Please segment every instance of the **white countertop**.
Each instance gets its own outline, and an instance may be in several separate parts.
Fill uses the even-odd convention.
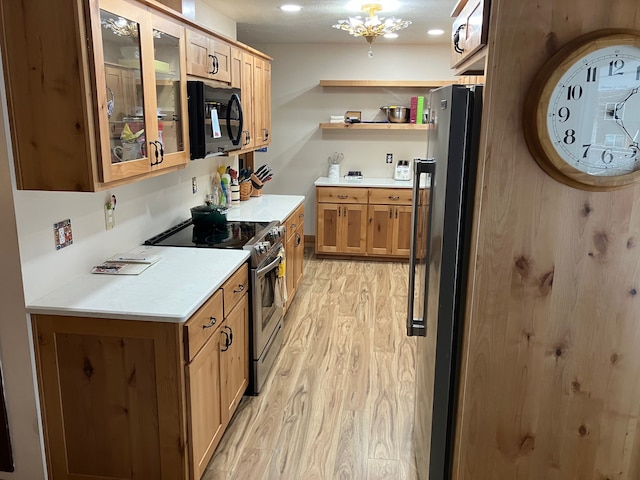
[[[181,323],[185,321],[250,257],[246,250],[141,246],[125,253],[145,253],[162,255],[162,259],[138,275],[112,275],[88,273],[26,305],[26,311],[33,313]],[[284,221],[304,200],[304,196],[282,195],[263,195],[243,202],[237,207],[230,208],[226,215],[229,220],[254,221]]]
[[[282,222],[304,201],[305,197],[297,195],[273,195],[265,194],[259,197],[252,197],[247,201],[241,201],[239,206],[230,208],[227,212],[227,220],[252,221],[269,221],[276,220]]]
[[[372,178],[365,177],[361,180],[348,180],[341,176],[338,180],[333,180],[327,177],[320,177],[313,183],[317,186],[334,186],[365,187],[378,187],[401,188],[413,188],[413,181],[399,181],[388,178],[378,178],[370,177]]]
[[[49,314],[166,322],[185,322],[249,257],[249,251],[239,250],[144,246],[127,253],[143,253],[162,255],[162,259],[138,275],[109,275],[88,273],[36,300],[26,306],[27,312]]]

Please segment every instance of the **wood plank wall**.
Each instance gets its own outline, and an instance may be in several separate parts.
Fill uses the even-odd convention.
[[[528,151],[522,132],[522,107],[531,80],[540,67],[561,46],[584,33],[604,28],[640,28],[640,3],[636,0],[593,0],[544,0],[534,1],[492,0],[490,43],[474,234],[475,252],[466,317],[462,381],[454,464],[454,480],[637,480],[640,473],[640,186],[609,193],[588,193],[559,184],[540,169]]]

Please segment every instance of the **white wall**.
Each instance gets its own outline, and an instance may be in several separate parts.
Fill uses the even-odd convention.
[[[226,36],[232,39],[236,40],[236,22],[233,20],[219,13],[210,5],[204,0],[196,0],[195,5],[195,20],[199,23],[208,27],[214,31]]]
[[[426,90],[379,88],[328,88],[319,86],[320,79],[377,80],[455,80],[449,67],[449,45],[373,45],[374,58],[368,59],[368,46],[364,40],[354,39],[353,43],[341,45],[277,44],[254,46],[272,57],[272,141],[267,153],[256,153],[256,166],[267,162],[275,172],[274,179],[265,186],[265,193],[305,194],[305,234],[315,234],[315,192],[313,183],[319,176],[327,176],[328,156],[335,152],[345,153],[340,174],[345,174],[350,170],[359,170],[367,177],[392,177],[394,166],[385,164],[385,153],[394,153],[394,160],[422,157],[426,154],[426,131],[363,131],[359,132],[324,130],[318,128],[319,122],[328,122],[330,115],[343,115],[348,110],[361,110],[363,120],[383,119],[379,106],[396,104],[409,106],[411,95],[426,95]]]

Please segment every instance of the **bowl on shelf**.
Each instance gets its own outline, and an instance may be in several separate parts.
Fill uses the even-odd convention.
[[[380,107],[386,115],[389,122],[394,123],[409,123],[410,111],[409,107],[399,106],[384,106]]]

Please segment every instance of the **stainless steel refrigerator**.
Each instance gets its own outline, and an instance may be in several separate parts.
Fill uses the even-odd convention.
[[[472,221],[483,87],[477,86],[470,88],[460,85],[452,85],[431,91],[428,120],[431,124],[428,136],[427,159],[414,159],[413,212],[407,321],[407,335],[417,336],[416,375],[416,401],[414,419],[414,447],[419,480],[446,480],[451,478],[452,460],[460,365],[460,357],[469,257],[470,236]]]

